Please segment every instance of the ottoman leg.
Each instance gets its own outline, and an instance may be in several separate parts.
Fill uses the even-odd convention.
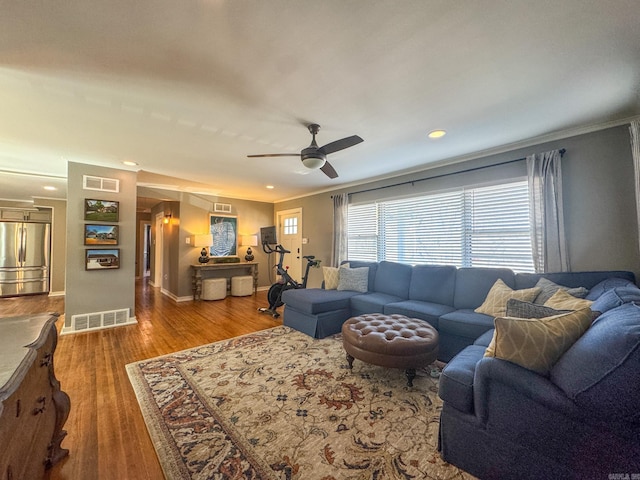
[[[416,376],[416,370],[412,368],[408,369],[405,372],[407,379],[407,383],[409,387],[413,387],[413,380]]]
[[[353,366],[354,357],[352,356],[348,353],[346,353],[346,357],[348,364],[349,369],[352,370]]]

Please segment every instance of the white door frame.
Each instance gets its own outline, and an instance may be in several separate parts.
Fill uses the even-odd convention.
[[[154,272],[153,287],[162,287],[163,269],[163,221],[164,217],[163,213],[158,213],[155,218],[155,233],[154,266]]]
[[[285,261],[290,267],[289,274],[296,280],[301,282],[303,274],[302,249],[302,209],[300,206],[299,208],[277,211],[276,214],[277,235],[280,244],[284,236],[284,232],[283,217],[298,216],[298,230],[295,238],[288,236],[288,239],[293,241],[288,246],[291,251],[289,261],[285,256]]]

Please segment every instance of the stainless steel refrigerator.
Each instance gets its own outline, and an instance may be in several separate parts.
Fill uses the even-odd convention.
[[[50,286],[49,273],[50,245],[50,224],[46,223],[16,222],[10,222],[0,221],[0,297],[34,294],[49,292]]]

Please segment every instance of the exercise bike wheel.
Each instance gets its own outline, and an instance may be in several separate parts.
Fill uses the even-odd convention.
[[[275,309],[283,305],[281,298],[282,291],[286,289],[287,285],[280,283],[276,283],[271,286],[269,290],[267,295],[267,299],[269,303],[270,309],[275,311]]]

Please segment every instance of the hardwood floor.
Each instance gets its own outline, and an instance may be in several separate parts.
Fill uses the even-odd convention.
[[[162,479],[163,475],[124,366],[129,363],[281,325],[280,319],[274,319],[269,315],[259,313],[256,309],[267,305],[266,291],[247,297],[228,297],[222,301],[176,303],[148,285],[146,280],[138,280],[136,284],[136,317],[139,324],[83,333],[60,336],[55,357],[55,371],[63,389],[71,397],[71,411],[65,427],[68,433],[61,446],[70,450],[70,456],[53,468],[51,478],[55,480],[102,479]],[[45,295],[5,299],[0,300],[0,316],[56,311],[64,313],[64,297],[49,298]],[[65,319],[62,315],[57,323],[59,331]]]

